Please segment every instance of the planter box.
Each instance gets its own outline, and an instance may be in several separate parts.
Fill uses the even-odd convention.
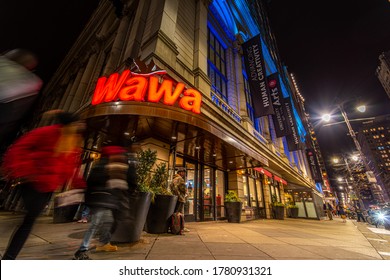
[[[290,208],[288,209],[289,215],[289,217],[293,218],[297,218],[298,216],[299,208]]]
[[[117,224],[111,238],[111,242],[126,243],[135,242],[139,240],[141,236],[148,213],[151,202],[151,194],[144,192],[136,192],[129,194],[128,199],[125,205],[121,205],[123,213],[120,215],[121,217],[117,222]]]
[[[224,206],[225,206],[227,220],[231,223],[240,223],[241,219],[242,207],[242,202],[225,202]]]
[[[274,219],[284,220],[284,207],[282,206],[273,206]]]
[[[164,233],[168,233],[169,219],[174,212],[178,196],[168,195],[156,195],[154,202],[150,204],[150,206],[145,225],[145,231],[149,233],[157,234]]]
[[[74,220],[74,218],[78,209],[79,205],[78,204],[76,205],[70,205],[59,207],[54,207],[53,214],[53,223],[66,223],[73,222]]]

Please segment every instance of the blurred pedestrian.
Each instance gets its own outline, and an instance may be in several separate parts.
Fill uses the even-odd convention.
[[[364,222],[365,222],[365,218],[364,218],[362,210],[360,206],[360,204],[357,204],[356,208],[354,209],[356,210],[357,222],[360,222],[362,220]]]
[[[88,206],[87,207],[84,203],[80,205],[80,207],[82,210],[81,214],[81,218],[76,222],[80,223],[87,223],[89,218],[90,210]]]
[[[333,205],[332,207],[331,203],[327,202],[329,203],[326,203],[326,209],[329,220],[333,220]]]
[[[99,230],[99,239],[100,245],[96,247],[96,251],[100,251],[113,252],[118,250],[117,246],[111,245],[111,235],[114,230],[115,220],[115,211],[118,211],[123,190],[128,190],[127,178],[128,166],[126,157],[124,155],[125,149],[118,146],[107,146],[102,149],[102,155],[100,159],[92,169],[87,180],[87,189],[85,199],[85,204],[90,208],[91,214],[91,223],[88,229],[85,233],[82,243],[74,255],[74,260],[86,260],[90,259],[88,253],[90,242],[97,230]]]
[[[339,212],[340,218],[341,218],[343,223],[346,223],[346,217],[347,219],[346,214],[346,213],[343,206],[341,205],[339,205]]]
[[[78,116],[66,112],[62,112],[57,115],[58,119],[58,124],[35,129],[25,134],[19,139],[9,148],[4,157],[3,166],[4,171],[7,178],[21,181],[20,188],[21,194],[26,212],[23,222],[16,230],[11,238],[2,260],[16,259],[31,231],[36,220],[49,201],[53,192],[64,185],[75,173],[80,164],[81,144],[82,138],[80,134],[85,128],[85,123],[78,118]],[[80,188],[85,187],[85,183],[83,179],[76,176],[73,180],[73,188]]]
[[[17,130],[21,120],[26,116],[34,102],[42,86],[42,82],[40,78],[32,72],[38,64],[38,59],[32,52],[22,49],[14,49],[0,56],[0,145],[7,145],[13,138]]]
[[[184,206],[186,202],[187,196],[187,191],[185,183],[185,178],[186,170],[183,168],[179,168],[177,172],[178,173],[174,175],[171,185],[170,185],[172,193],[177,196],[178,196],[178,199],[175,208],[175,213],[177,212],[181,213],[184,218]],[[184,230],[185,232],[189,232],[189,228],[188,230],[184,225]]]

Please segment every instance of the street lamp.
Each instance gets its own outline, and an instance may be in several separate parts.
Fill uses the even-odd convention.
[[[365,156],[362,151],[361,146],[357,139],[355,132],[352,127],[349,119],[346,113],[342,104],[337,104],[337,107],[341,113],[346,124],[348,128],[349,133],[351,136],[358,152],[362,160],[367,173],[368,173],[368,172],[373,173],[370,167],[367,162],[367,160]],[[365,112],[367,106],[363,105],[359,105],[356,109],[360,112]],[[322,118],[324,121],[329,122],[331,118],[331,114],[325,114]],[[363,118],[361,119],[356,119],[358,120],[373,119],[371,118]],[[368,178],[368,174],[367,175],[367,180]]]
[[[351,167],[349,161],[348,163],[348,159],[349,159],[357,163],[359,159],[359,157],[355,154],[353,154],[348,156],[344,155],[341,156],[341,161],[339,156],[335,157],[332,158],[332,162],[337,166],[341,165],[346,167],[346,173],[343,177],[338,177],[337,180],[339,182],[345,182],[347,187],[346,188],[348,196],[350,200],[354,201],[354,205],[358,200],[360,204],[360,205],[364,205],[363,202],[360,197],[360,188],[355,180],[353,176],[353,171],[352,168],[357,168],[356,167],[356,166]],[[348,178],[349,176],[349,180],[348,182]]]

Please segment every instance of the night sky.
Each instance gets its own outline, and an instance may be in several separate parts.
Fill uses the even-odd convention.
[[[304,97],[306,102],[306,109],[310,114],[315,127],[322,151],[326,156],[330,156],[334,153],[344,152],[348,153],[355,149],[352,139],[347,133],[347,128],[345,124],[323,127],[323,122],[318,119],[325,113],[333,110],[336,115],[335,104],[344,101],[348,101],[345,105],[349,119],[369,117],[384,114],[390,114],[390,101],[378,79],[375,75],[375,71],[379,63],[378,57],[382,52],[390,50],[390,3],[386,0],[334,0],[320,1],[298,0],[293,1],[271,0],[268,7],[268,12],[272,28],[276,38],[280,56],[290,72],[295,75],[301,93]],[[360,101],[368,106],[365,114],[356,113],[354,107]],[[353,126],[357,131],[359,122],[353,122]]]
[[[15,48],[25,48],[30,50],[37,54],[39,59],[39,63],[36,72],[43,80],[46,84],[54,73],[87,22],[92,12],[97,6],[98,0],[77,0],[55,1],[41,1],[22,0],[18,1],[0,1],[0,53]]]
[[[375,74],[375,70],[378,65],[378,56],[384,51],[390,50],[390,3],[386,0],[333,0],[321,1],[299,0],[292,1],[284,0],[268,0],[271,25],[276,37],[279,52],[283,62],[296,77],[302,94],[306,100],[306,109],[311,115],[323,152],[329,153],[352,150],[354,146],[343,124],[324,128],[318,119],[322,114],[335,108],[334,104],[342,100],[347,100],[353,97],[365,102],[368,106],[367,113],[358,115],[351,108],[347,108],[350,119],[390,113],[390,101]],[[98,0],[36,1],[0,1],[0,52],[19,47],[30,49],[39,55],[40,62],[36,73],[47,83],[83,28],[92,12],[97,6]]]

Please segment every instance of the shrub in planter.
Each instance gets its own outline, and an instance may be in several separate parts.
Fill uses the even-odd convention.
[[[150,171],[157,158],[157,153],[148,149],[144,151],[138,151],[136,159],[132,157],[134,165],[130,168],[135,168],[136,172],[136,189],[131,189],[126,198],[128,200],[121,205],[122,213],[120,214],[121,218],[118,222],[112,235],[111,242],[137,242],[140,238],[146,221],[152,198],[152,191],[150,187],[151,175]]]
[[[283,220],[284,218],[284,211],[285,205],[282,203],[277,201],[277,199],[276,195],[272,195],[271,198],[271,204],[273,216],[274,219],[278,219]]]
[[[235,223],[239,223],[241,219],[242,207],[242,203],[237,194],[235,191],[230,190],[225,196],[225,202],[224,204],[226,212],[226,215],[228,222]]]
[[[168,223],[169,219],[173,213],[176,205],[177,197],[178,196],[174,196],[168,187],[168,171],[167,167],[165,163],[159,163],[154,170],[150,183],[150,188],[153,193],[153,199],[149,209],[149,212],[146,220],[145,229],[148,233],[166,233],[168,230]]]
[[[293,218],[297,218],[298,217],[298,213],[299,209],[297,205],[293,204],[289,204],[287,207],[289,215],[289,217]]]

